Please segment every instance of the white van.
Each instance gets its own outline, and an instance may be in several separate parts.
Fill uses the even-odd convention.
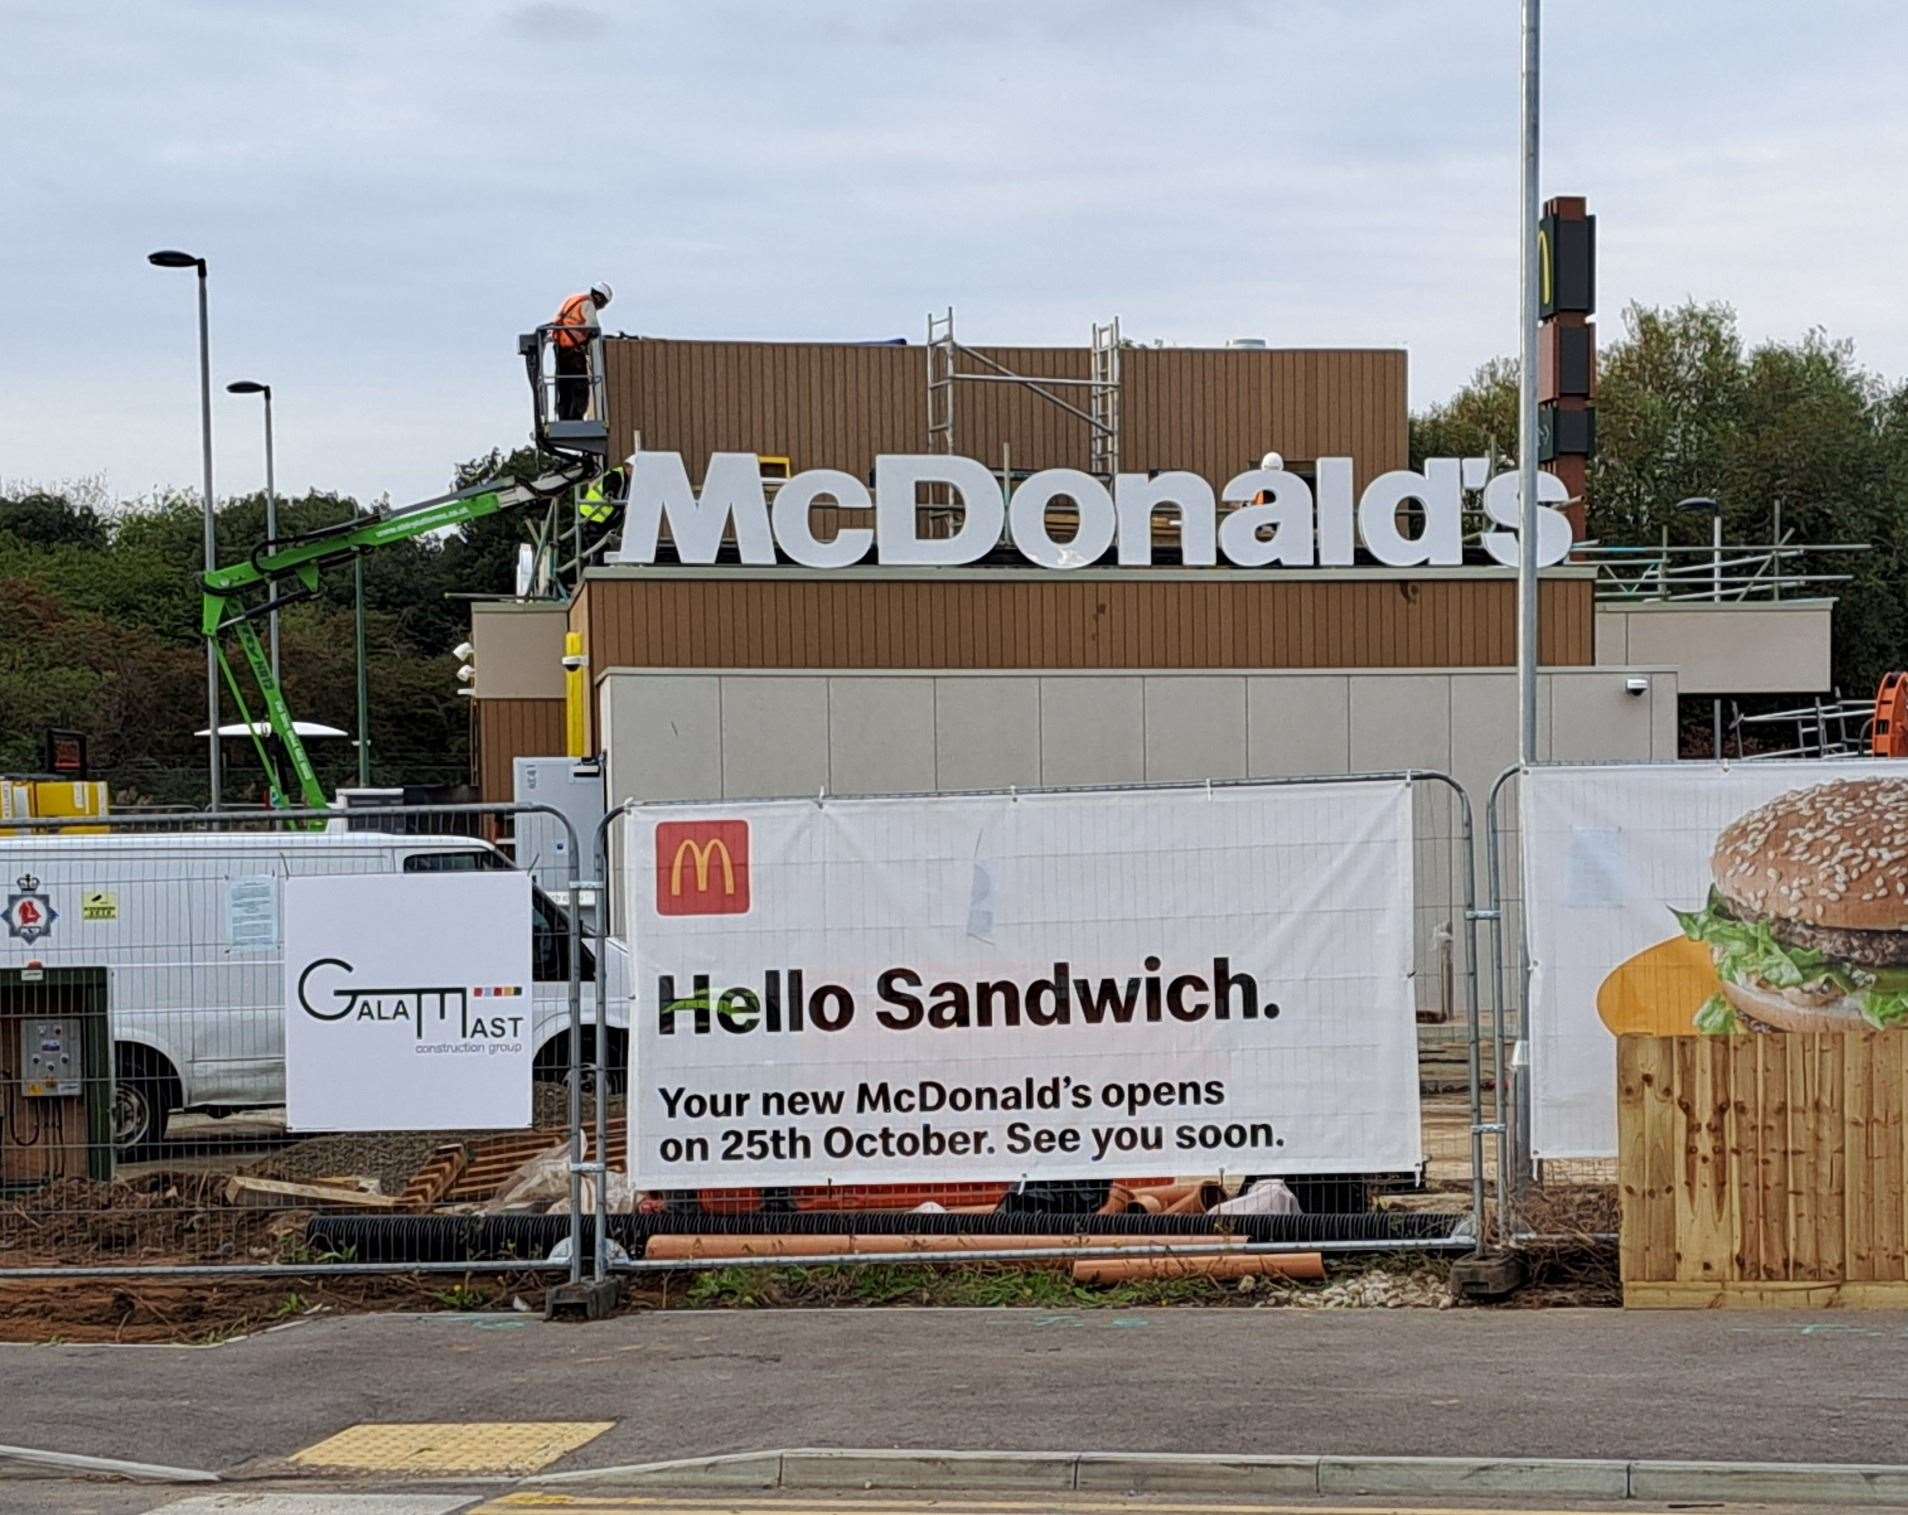
[[[282,963],[282,880],[294,875],[506,870],[514,866],[498,849],[474,837],[332,832],[154,833],[0,838],[0,892],[8,901],[0,937],[0,968],[106,968],[116,1077],[113,1129],[122,1154],[160,1141],[173,1110],[231,1111],[282,1106],[285,1092]],[[568,1070],[568,935],[564,912],[539,888],[533,888],[532,932],[536,1077],[560,1082]],[[595,1065],[593,1030],[600,987],[610,988],[609,1066],[617,1085],[627,1064],[627,965],[621,944],[610,944],[611,963],[599,966],[587,932],[581,966],[585,1069]]]

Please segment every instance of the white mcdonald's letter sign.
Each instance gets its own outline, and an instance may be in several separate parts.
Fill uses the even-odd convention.
[[[1162,510],[1180,524],[1183,565],[1310,568],[1352,565],[1357,544],[1388,567],[1457,566],[1462,563],[1462,520],[1467,493],[1498,528],[1484,533],[1481,545],[1495,561],[1514,567],[1520,562],[1518,477],[1514,471],[1492,475],[1484,458],[1429,460],[1421,471],[1395,470],[1378,476],[1354,499],[1351,459],[1327,457],[1316,464],[1316,484],[1283,469],[1246,469],[1227,482],[1216,499],[1211,484],[1195,473],[1119,474],[1110,489],[1093,475],[1065,467],[1036,471],[1004,497],[997,478],[977,459],[936,455],[890,455],[877,458],[874,491],[850,474],[832,469],[806,470],[780,485],[771,509],[755,453],[715,453],[697,493],[680,453],[642,451],[630,457],[626,525],[611,562],[652,564],[665,521],[681,563],[710,564],[731,535],[744,565],[774,565],[779,553],[800,566],[831,570],[872,561],[891,566],[961,565],[983,558],[1007,533],[1026,560],[1057,571],[1090,566],[1112,549],[1120,566],[1143,567],[1153,563],[1152,517]],[[1540,472],[1537,555],[1543,567],[1563,561],[1573,545],[1564,483]],[[946,538],[922,537],[917,506],[930,489],[959,509],[960,526]],[[819,503],[845,511],[849,520],[829,542],[815,538],[810,511]],[[1073,535],[1057,541],[1050,532],[1046,508],[1062,500],[1073,505]],[[1417,526],[1408,533],[1399,520],[1409,505]]]
[[[1218,1172],[1240,1176],[1409,1171],[1421,1162],[1412,978],[1412,803],[1405,783],[1350,781],[1333,784],[647,807],[633,812],[625,852],[633,958],[630,1172],[643,1188],[1136,1177]]]

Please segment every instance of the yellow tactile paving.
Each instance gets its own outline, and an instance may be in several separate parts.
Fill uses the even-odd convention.
[[[494,1474],[525,1474],[539,1471],[612,1428],[613,1422],[447,1422],[443,1423],[360,1423],[294,1454],[290,1461],[308,1468],[417,1475]]]

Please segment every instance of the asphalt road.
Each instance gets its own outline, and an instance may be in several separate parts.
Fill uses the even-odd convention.
[[[982,1499],[930,1491],[905,1495],[845,1493],[824,1498],[711,1494],[501,1493],[441,1486],[438,1492],[420,1492],[418,1485],[353,1485],[324,1490],[251,1486],[205,1494],[127,1485],[0,1482],[0,1515],[300,1515],[1150,1515],[1367,1515],[1661,1515],[1666,1507],[1644,1503],[1511,1498],[1407,1499],[1393,1497],[1286,1499],[1263,1503],[1141,1496],[1094,1500],[1076,1496],[989,1495]],[[1749,1515],[1823,1515],[1824,1505],[1702,1505],[1702,1509]],[[1873,1515],[1891,1515],[1877,1506]]]
[[[1766,1312],[1170,1310],[1051,1312],[1027,1310],[666,1313],[560,1327],[522,1316],[388,1316],[313,1320],[220,1347],[0,1346],[0,1443],[228,1472],[263,1474],[289,1454],[359,1421],[611,1420],[616,1426],[557,1466],[600,1466],[728,1451],[801,1446],[1900,1462],[1908,1392],[1908,1314]]]

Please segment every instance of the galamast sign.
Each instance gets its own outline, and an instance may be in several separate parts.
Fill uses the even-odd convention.
[[[1427,460],[1422,469],[1381,473],[1354,497],[1352,460],[1321,458],[1313,482],[1284,469],[1250,468],[1231,478],[1216,496],[1209,481],[1190,471],[1118,474],[1111,488],[1080,469],[1056,468],[1035,472],[1006,495],[995,475],[977,459],[938,455],[883,455],[876,460],[873,490],[845,471],[813,468],[784,481],[770,503],[755,453],[713,453],[698,493],[679,453],[642,451],[629,458],[626,524],[611,562],[653,564],[664,521],[681,563],[712,564],[731,535],[744,564],[770,566],[784,558],[809,569],[844,568],[872,561],[886,566],[945,566],[975,563],[1007,537],[1031,564],[1058,571],[1091,566],[1113,551],[1120,566],[1145,567],[1154,563],[1153,516],[1162,511],[1179,522],[1183,565],[1302,568],[1351,566],[1359,544],[1377,562],[1392,567],[1457,566],[1463,562],[1463,515],[1468,494],[1496,528],[1482,532],[1481,547],[1498,564],[1519,565],[1520,488],[1515,471],[1492,474],[1487,458]],[[1537,558],[1543,567],[1563,561],[1573,544],[1564,482],[1540,471]],[[872,514],[872,525],[844,525],[831,541],[816,538],[810,512],[819,503]],[[958,507],[960,524],[943,539],[921,535],[917,506],[931,498]],[[1049,505],[1071,502],[1076,526],[1070,539],[1056,540],[1047,517]]]

